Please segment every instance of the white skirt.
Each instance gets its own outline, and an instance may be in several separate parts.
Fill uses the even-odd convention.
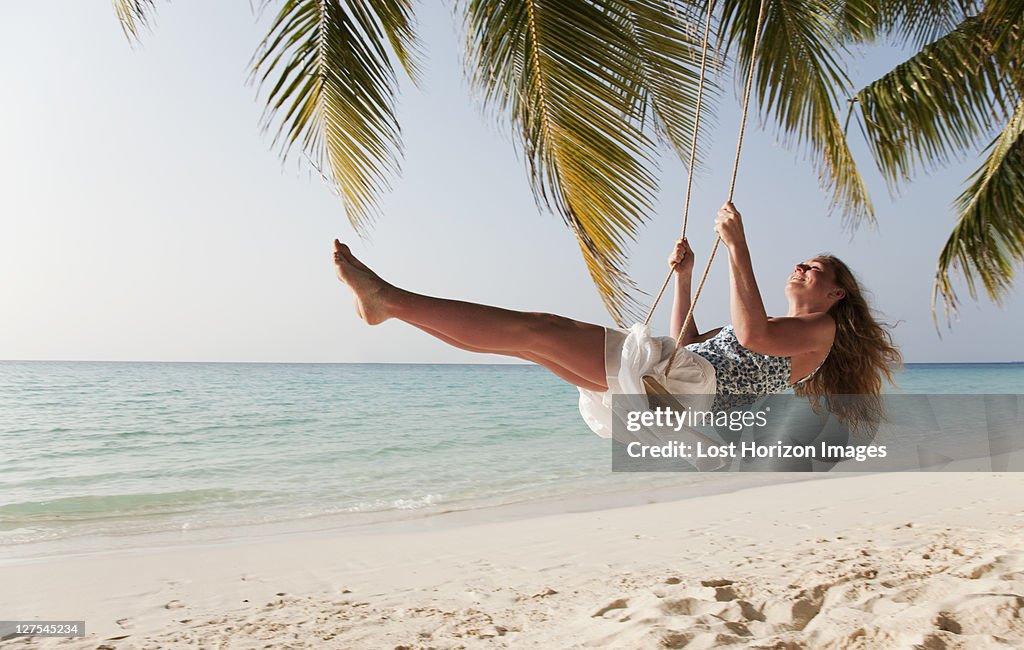
[[[648,374],[657,380],[686,407],[696,410],[710,410],[713,404],[717,386],[714,368],[709,361],[684,347],[679,349],[669,369],[668,362],[675,344],[675,339],[668,337],[651,337],[648,326],[636,323],[628,330],[605,328],[605,362],[608,390],[602,393],[580,388],[579,408],[585,422],[598,435],[605,438],[612,437],[617,410],[647,410],[643,378]],[[613,409],[613,395],[623,396],[615,402]]]

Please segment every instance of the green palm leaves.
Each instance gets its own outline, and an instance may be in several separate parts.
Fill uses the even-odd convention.
[[[986,159],[957,203],[960,218],[940,257],[935,293],[956,308],[951,271],[961,271],[973,297],[977,281],[997,300],[1011,284],[1015,264],[1024,259],[1024,140],[1021,136],[1024,0],[881,0],[769,0],[758,56],[750,61],[760,0],[717,0],[711,79],[744,75],[752,63],[759,109],[791,145],[810,151],[834,206],[852,223],[875,219],[870,198],[848,146],[847,126],[853,109],[875,160],[892,189],[918,171],[939,165],[991,142]],[[453,0],[463,19],[469,75],[484,107],[514,132],[537,203],[560,216],[577,237],[586,265],[607,308],[620,323],[638,314],[637,292],[626,271],[629,245],[639,226],[651,218],[658,185],[658,159],[665,143],[687,163],[694,123],[705,2],[698,0]],[[266,92],[265,126],[272,129],[284,157],[298,148],[336,189],[355,228],[365,229],[377,214],[377,204],[399,170],[403,143],[394,105],[400,69],[414,78],[418,59],[411,0],[265,0],[277,14],[254,60],[254,75]],[[921,51],[857,93],[844,72],[854,46],[883,37],[913,44]],[[135,38],[152,13],[154,0],[112,0],[126,34]],[[713,111],[715,86],[704,104]]]
[[[637,313],[625,271],[625,244],[651,212],[657,186],[653,171],[657,154],[656,143],[643,125],[646,116],[659,126],[662,135],[682,149],[691,129],[697,77],[691,65],[699,53],[667,2],[641,2],[557,0],[467,0],[463,3],[474,83],[489,108],[511,119],[527,162],[531,184],[538,202],[560,215],[576,235],[589,271],[608,309],[619,322]]]
[[[379,193],[389,190],[391,177],[397,172],[401,142],[394,102],[397,80],[385,42],[411,72],[414,68],[414,50],[409,3],[404,0],[351,0],[345,4],[321,0],[287,0],[281,8],[253,66],[262,83],[274,78],[267,97],[266,124],[278,123],[275,141],[280,143],[285,157],[296,142],[343,198],[348,217],[356,227],[365,226],[375,214]]]
[[[1007,126],[990,147],[988,156],[981,168],[975,172],[968,187],[958,199],[959,220],[941,253],[936,280],[936,294],[945,298],[948,306],[956,307],[956,296],[949,277],[951,269],[958,268],[964,271],[970,293],[975,296],[975,276],[980,279],[988,294],[997,300],[1010,288],[1015,264],[1024,258],[1024,100],[1017,107]]]
[[[775,123],[791,145],[808,148],[816,158],[821,183],[832,194],[832,204],[854,223],[864,219],[874,220],[874,213],[867,191],[848,146],[840,113],[844,97],[849,91],[850,83],[843,70],[843,20],[835,2],[823,0],[770,0],[755,67],[755,88],[763,113]],[[724,47],[735,51],[739,69],[745,72],[749,67],[759,4],[751,0],[724,0],[722,4],[723,20],[721,35]]]
[[[955,311],[958,300],[951,274],[959,270],[974,298],[979,280],[991,298],[999,301],[1011,284],[1015,267],[1024,257],[1024,140],[1021,136],[1024,56],[1022,33],[1024,26],[1024,3],[1019,0],[993,0],[978,8],[975,3],[961,3],[960,21],[921,48],[918,53],[860,91],[856,96],[864,122],[864,132],[880,170],[893,188],[911,178],[918,169],[927,169],[974,152],[998,133],[981,168],[971,178],[967,188],[957,200],[958,221],[940,255],[935,280],[935,298],[943,300],[948,318]],[[900,27],[906,36],[908,26]]]
[[[113,5],[124,33],[130,39],[138,39],[141,28],[148,26],[149,16],[154,8],[152,0],[113,0]]]

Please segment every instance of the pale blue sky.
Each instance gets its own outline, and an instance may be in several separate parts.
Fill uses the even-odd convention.
[[[439,3],[421,3],[421,31],[429,56],[421,90],[406,88],[400,101],[407,150],[404,170],[369,241],[357,241],[336,199],[322,182],[293,162],[283,166],[258,128],[261,107],[246,80],[249,58],[266,29],[243,0],[214,3],[188,0],[160,3],[155,29],[134,52],[124,40],[109,1],[63,0],[44,3],[6,3],[0,11],[0,145],[0,303],[0,359],[356,362],[496,361],[454,350],[399,322],[368,329],[357,319],[331,268],[330,241],[338,235],[387,279],[422,292],[609,323],[572,239],[557,217],[538,212],[510,139],[482,116],[463,81],[460,48],[452,18]],[[1024,310],[1018,290],[1003,307],[965,301],[959,323],[938,338],[929,307],[936,257],[953,223],[951,204],[976,160],[923,177],[893,202],[862,148],[856,150],[879,213],[879,229],[862,228],[851,238],[837,217],[825,217],[827,205],[810,164],[781,146],[754,121],[749,128],[735,201],[744,214],[755,266],[769,312],[784,312],[782,288],[791,264],[826,249],[846,259],[875,295],[877,308],[898,325],[896,337],[909,361],[1024,361],[1017,334]],[[693,199],[689,234],[701,265],[713,241],[712,216],[725,195],[738,117],[731,98],[718,114],[714,150]],[[659,214],[632,249],[631,273],[641,286],[655,292],[664,276],[665,259],[679,230],[684,169],[667,158]],[[728,322],[727,269],[724,255],[716,262],[697,313],[703,327]],[[864,81],[899,60],[896,52],[881,52],[850,73]],[[667,307],[657,325],[664,332]]]

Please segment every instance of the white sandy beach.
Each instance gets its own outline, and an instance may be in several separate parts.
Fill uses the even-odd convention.
[[[16,639],[4,647],[133,648],[574,648],[1024,648],[1024,474],[911,473],[878,475],[835,475],[678,500],[577,512],[569,502],[557,513],[465,512],[360,527],[253,536],[246,540],[212,544],[181,544],[0,564],[3,619],[85,619],[89,636],[83,639]]]

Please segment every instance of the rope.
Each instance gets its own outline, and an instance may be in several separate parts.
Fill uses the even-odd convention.
[[[733,197],[740,159],[754,72],[755,63],[768,0],[761,0],[758,19],[748,72],[742,107],[741,120],[727,202],[731,202]],[[686,331],[693,319],[694,310],[698,299],[701,293],[716,253],[721,242],[720,234],[716,239],[689,309],[676,340],[672,353],[669,357],[667,367],[670,369]],[[669,273],[670,279],[674,268]]]
[[[688,176],[685,194],[682,229],[682,237],[685,237],[687,225],[697,145],[701,110],[706,74],[706,65],[712,19],[713,0],[708,0],[707,7],[707,16],[703,40],[698,88],[688,169]],[[673,267],[663,283],[644,322],[645,325],[649,323],[659,302],[665,291],[672,277]]]

